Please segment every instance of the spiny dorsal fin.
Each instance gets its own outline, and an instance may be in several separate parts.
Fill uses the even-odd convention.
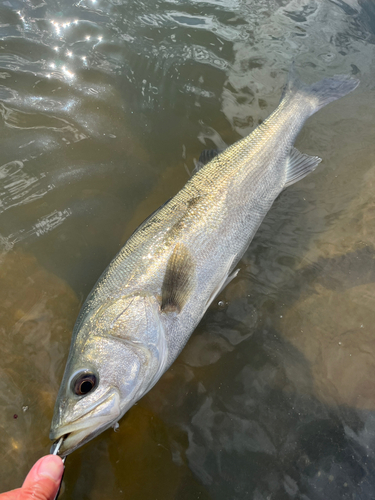
[[[197,172],[223,151],[224,150],[214,149],[207,150],[209,149],[207,149],[202,151],[199,157],[198,161],[195,161],[195,167],[193,171],[193,175]]]
[[[287,187],[302,179],[311,172],[314,171],[317,166],[321,161],[321,158],[300,153],[296,148],[292,147],[291,150],[290,155],[287,161],[287,166],[286,168],[287,176],[284,188]]]
[[[193,260],[189,251],[184,244],[178,243],[175,247],[168,261],[163,283],[162,288],[162,296],[161,311],[168,312],[176,311],[179,313],[191,295],[193,288],[195,266]]]
[[[198,160],[201,164],[205,165],[207,164],[214,158],[221,153],[222,150],[216,149],[206,149],[202,151]]]

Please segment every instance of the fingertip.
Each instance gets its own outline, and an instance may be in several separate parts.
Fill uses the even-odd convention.
[[[61,481],[62,476],[64,469],[64,465],[62,460],[59,456],[50,454],[44,457],[38,461],[39,463],[37,473],[40,478],[49,478],[58,483]]]
[[[59,484],[61,480],[64,469],[64,465],[62,460],[59,456],[53,455],[48,455],[39,459],[34,465],[27,476],[23,484],[23,487],[27,487],[31,486],[35,483],[43,479],[48,479],[53,481],[54,483]]]

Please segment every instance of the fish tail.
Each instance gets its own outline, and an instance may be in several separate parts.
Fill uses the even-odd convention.
[[[353,91],[360,83],[358,79],[352,78],[346,75],[338,75],[331,78],[326,78],[318,82],[308,85],[302,82],[296,73],[295,68],[293,63],[290,71],[288,81],[283,91],[282,100],[288,100],[301,99],[309,105],[310,110],[310,114],[313,114],[326,105],[340,98]]]

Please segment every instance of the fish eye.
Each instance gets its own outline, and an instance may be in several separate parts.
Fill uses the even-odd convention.
[[[96,375],[92,373],[85,372],[77,375],[74,379],[72,383],[72,389],[75,394],[79,396],[85,395],[92,391],[97,385],[97,379]]]

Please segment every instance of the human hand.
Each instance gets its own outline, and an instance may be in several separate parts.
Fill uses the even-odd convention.
[[[0,500],[54,500],[59,488],[64,468],[62,460],[58,455],[48,455],[38,460],[34,465],[27,476],[21,488],[16,489],[5,493],[0,494]]]

